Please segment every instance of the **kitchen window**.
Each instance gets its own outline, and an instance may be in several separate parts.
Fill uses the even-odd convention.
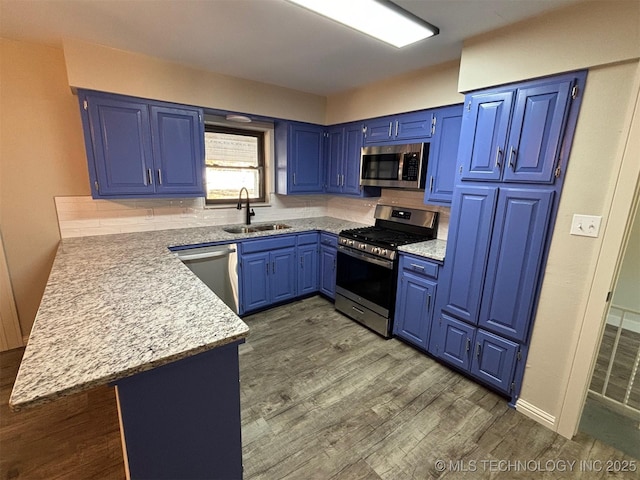
[[[206,205],[236,204],[240,190],[246,186],[251,202],[265,202],[265,134],[261,131],[239,129],[215,125],[205,125],[205,157]]]

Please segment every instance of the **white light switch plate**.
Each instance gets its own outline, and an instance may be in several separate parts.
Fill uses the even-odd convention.
[[[601,216],[584,215],[574,214],[571,226],[570,234],[575,235],[591,237],[598,237],[602,218]]]

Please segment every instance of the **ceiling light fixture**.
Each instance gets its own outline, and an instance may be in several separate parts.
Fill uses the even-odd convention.
[[[388,0],[288,0],[294,3],[399,48],[406,46],[439,33],[439,29]]]

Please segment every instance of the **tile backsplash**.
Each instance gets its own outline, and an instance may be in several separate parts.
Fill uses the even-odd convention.
[[[205,208],[203,198],[167,199],[98,200],[89,196],[75,196],[71,197],[55,197],[55,201],[61,238],[145,231],[244,223],[244,211],[239,211],[233,206],[226,208]],[[446,239],[449,220],[449,208],[428,206],[422,203],[422,192],[418,192],[384,189],[381,198],[359,199],[327,195],[299,196],[286,196],[271,194],[269,206],[251,205],[257,215],[251,220],[256,223],[322,216],[329,216],[367,224],[373,224],[375,206],[379,203],[431,209],[441,212],[437,238]]]

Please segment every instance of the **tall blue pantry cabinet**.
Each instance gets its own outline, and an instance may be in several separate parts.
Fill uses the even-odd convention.
[[[468,94],[465,98],[445,262],[439,279],[435,310],[429,338],[428,351],[446,363],[510,397],[514,405],[519,395],[538,297],[561,190],[587,73],[581,71]]]

